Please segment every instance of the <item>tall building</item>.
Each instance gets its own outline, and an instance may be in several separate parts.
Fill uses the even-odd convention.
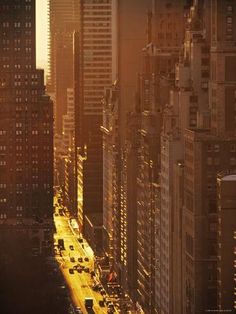
[[[136,93],[137,83],[137,74],[141,72],[142,49],[146,44],[148,40],[147,27],[147,23],[148,11],[150,11],[152,7],[152,0],[119,0],[117,7],[117,25],[116,25],[118,34],[117,37],[118,68],[118,75],[120,90],[120,125],[119,127],[121,131],[121,144],[124,145],[127,121],[127,113],[134,109],[134,97]]]
[[[161,8],[160,13],[172,15],[167,21],[163,19],[166,27],[162,29],[163,35],[166,39],[167,26],[172,22],[170,29],[174,29],[173,16],[178,30],[178,37],[173,40],[167,36],[166,45],[161,45],[157,39],[154,45],[150,43],[156,39],[152,26],[154,24],[152,20],[160,19],[156,9],[151,15],[152,1],[139,1],[119,1],[117,7],[117,23],[119,30],[117,40],[118,46],[118,77],[119,81],[118,126],[117,134],[119,143],[117,168],[116,173],[120,173],[117,185],[118,197],[114,196],[115,202],[110,210],[114,216],[108,225],[113,233],[112,245],[114,254],[114,264],[119,280],[127,292],[131,294],[134,299],[139,301],[146,311],[154,311],[154,281],[156,264],[155,259],[155,211],[160,210],[160,188],[157,178],[158,169],[160,169],[160,143],[161,111],[168,98],[168,92],[173,82],[174,65],[178,58],[179,51],[184,37],[185,10],[186,10],[184,1],[177,5],[167,6],[161,6],[162,1],[154,3]],[[142,57],[144,67],[151,63],[151,69],[142,71]],[[142,73],[138,83],[140,89],[137,94],[137,73]],[[147,230],[147,221],[152,221],[153,228]],[[110,174],[109,170],[104,167],[104,178]],[[147,259],[143,253],[146,247],[148,254]],[[150,174],[153,169],[155,173],[154,178]],[[139,100],[133,98],[136,93]],[[108,148],[104,153],[108,156]],[[147,162],[152,165],[148,169]],[[109,206],[104,209],[109,212]],[[150,45],[143,49],[147,43]],[[145,202],[151,197],[150,202]],[[110,187],[110,193],[114,193]],[[107,135],[104,140],[108,139]]]
[[[224,136],[235,136],[236,126],[235,100],[236,68],[236,48],[235,44],[236,38],[236,5],[234,1],[218,1],[212,1],[211,14],[212,18],[211,37],[211,77],[210,86],[211,90],[210,95],[212,130],[213,134]]]
[[[172,284],[172,225],[171,215],[173,203],[171,201],[173,170],[173,164],[182,158],[182,148],[179,144],[180,138],[178,126],[178,106],[175,102],[177,94],[173,93],[172,97],[169,101],[169,91],[174,88],[174,78],[175,64],[178,60],[183,42],[186,19],[185,13],[189,7],[187,1],[180,1],[173,3],[166,1],[153,1],[153,13],[148,19],[148,40],[155,42],[147,45],[143,50],[143,68],[140,85],[141,115],[139,161],[137,176],[137,292],[137,298],[145,313],[171,313],[173,305]],[[166,102],[170,102],[170,106],[164,110]]]
[[[114,216],[112,226],[114,232],[113,237],[114,257],[114,266],[118,275],[118,279],[126,291],[132,295],[136,295],[136,284],[137,280],[136,261],[137,252],[136,247],[136,179],[138,148],[138,135],[137,131],[140,120],[139,113],[134,111],[135,103],[135,98],[137,83],[137,73],[140,72],[141,64],[141,50],[147,40],[146,26],[147,12],[151,7],[151,1],[138,0],[138,1],[131,0],[125,1],[117,1],[117,17],[115,26],[117,35],[118,73],[119,90],[118,103],[118,126],[117,130],[118,144],[116,169],[115,171],[117,175],[116,188],[114,196],[115,200],[114,205]],[[129,176],[127,174],[131,171]]]
[[[112,97],[110,103],[111,109],[104,108],[104,125],[103,132],[107,129],[108,124],[113,121],[112,127],[109,132],[104,132],[103,145],[104,153],[104,158],[114,165],[112,170],[104,164],[103,172],[104,180],[104,234],[105,252],[110,256],[110,265],[117,275],[117,279],[123,287],[131,296],[136,298],[137,292],[137,208],[136,200],[137,196],[137,181],[139,138],[140,112],[134,108],[138,102],[135,98],[137,83],[137,74],[141,68],[141,51],[147,40],[147,13],[151,8],[151,1],[140,0],[136,1],[131,0],[125,1],[121,0],[116,3],[116,14],[113,22],[116,42],[112,49],[116,49],[117,57],[117,71],[118,75],[117,93],[116,102]],[[114,143],[113,148],[109,147],[108,143]],[[113,182],[109,181],[112,175],[113,177]]]
[[[179,116],[179,104],[176,97],[173,97],[168,107],[164,109],[163,120],[163,127],[161,137],[161,176],[160,180],[161,198],[160,229],[160,260],[159,264],[160,270],[160,278],[157,289],[157,293],[159,294],[159,302],[156,306],[157,310],[161,311],[164,313],[173,313],[173,304],[176,297],[172,292],[174,280],[174,272],[180,271],[176,269],[174,259],[178,259],[179,255],[173,256],[173,233],[174,229],[173,224],[177,223],[173,219],[174,212],[173,187],[174,172],[175,166],[183,157],[183,145],[181,141],[181,135],[178,116]],[[182,312],[176,311],[177,314]]]
[[[185,160],[184,193],[183,220],[190,222],[183,225],[183,233],[185,236],[183,243],[183,283],[184,313],[201,313],[202,309],[217,309],[217,258],[218,224],[217,201],[216,178],[217,174],[222,171],[235,170],[235,139],[230,139],[220,138],[212,136],[200,129],[201,130],[187,130],[185,134]]]
[[[67,89],[73,87],[73,31],[78,30],[79,24],[79,0],[48,0],[49,26],[49,69],[47,87],[48,92],[53,93],[55,97],[55,129],[56,133],[61,134],[62,130],[63,117],[66,113]]]
[[[173,50],[179,51],[179,47],[182,45],[184,38],[184,32],[186,21],[186,16],[193,1],[194,0],[181,0],[177,1],[161,0],[153,0],[153,17],[154,17],[152,25],[153,31],[153,38],[155,43],[160,49]]]
[[[67,153],[70,146],[70,149],[73,145],[75,129],[75,124],[74,119],[75,121],[74,106],[74,90],[72,89],[67,89],[67,112],[63,117],[62,139],[63,150]]]
[[[116,83],[110,87],[106,89],[104,100],[103,117],[103,124],[101,128],[103,135],[103,230],[103,241],[104,249],[108,256],[112,259],[114,258],[114,246],[113,242],[114,234],[114,217],[117,195],[118,182],[118,178],[117,167],[119,147],[118,126],[118,119],[119,115],[118,108],[118,95],[119,91],[118,82],[114,82]]]
[[[112,50],[112,45],[115,40],[116,33],[114,29],[116,10],[116,0],[89,1],[84,0],[80,2],[80,32],[75,34],[74,38],[75,42],[74,47],[75,66],[74,70],[75,88],[75,140],[77,149],[76,158],[77,163],[76,170],[80,169],[80,174],[77,172],[77,178],[82,178],[82,180],[77,180],[82,186],[83,209],[79,209],[81,217],[81,210],[84,221],[88,221],[93,220],[92,216],[85,220],[85,215],[91,215],[95,213],[102,215],[103,207],[103,161],[102,134],[100,127],[103,122],[103,108],[102,99],[104,95],[104,87],[111,86],[116,77],[116,67],[117,62],[115,52],[115,46]],[[81,186],[77,187],[81,195]],[[102,219],[94,219],[99,222]],[[81,168],[83,173],[81,174]]]
[[[219,219],[218,238],[218,260],[217,264],[218,266],[217,270],[218,286],[218,309],[223,310],[234,311],[236,307],[235,292],[235,251],[236,229],[235,221],[236,199],[235,195],[236,181],[236,176],[234,172],[230,173],[222,173],[217,176],[217,197],[218,201],[217,203]]]
[[[193,6],[190,10],[185,34],[184,49],[177,66],[176,65],[175,86],[170,92],[169,105],[165,110],[163,121],[162,143],[161,148],[162,152],[161,161],[161,235],[161,271],[160,290],[162,296],[160,306],[164,313],[182,313],[183,309],[182,296],[184,287],[182,277],[183,262],[182,251],[184,246],[182,232],[182,206],[183,200],[179,199],[183,192],[183,174],[179,165],[185,164],[184,159],[184,141],[183,136],[186,129],[195,129],[198,125],[198,115],[208,110],[208,95],[207,82],[210,78],[205,74],[209,73],[209,50],[203,37],[203,32],[198,13],[198,6]],[[178,185],[182,187],[182,191],[175,190]],[[204,63],[197,64],[198,60],[204,60]],[[187,167],[186,176],[189,175]],[[179,216],[175,213],[179,212]]]
[[[184,190],[183,221],[189,222],[183,225],[183,309],[183,313],[202,313],[202,310],[217,310],[217,277],[218,233],[217,191],[216,187],[217,175],[220,171],[235,171],[235,139],[234,109],[236,84],[235,77],[235,26],[235,1],[212,1],[210,6],[211,16],[210,35],[206,33],[205,37],[210,48],[204,47],[200,50],[202,55],[201,60],[201,73],[196,74],[200,79],[198,84],[202,91],[208,89],[209,105],[211,117],[211,127],[205,123],[208,119],[206,113],[198,100],[198,128],[185,130],[184,166]],[[200,41],[195,37],[196,46]],[[209,70],[209,60],[211,65],[211,74]],[[202,94],[199,89],[197,96]],[[207,24],[200,22],[199,26]]]
[[[35,1],[14,0],[9,2],[1,0],[0,5],[1,10],[0,21],[0,66],[1,70],[0,79],[0,100],[1,104],[0,119],[0,168],[0,238],[4,236],[4,230],[10,237],[16,231],[22,230],[25,235],[31,240],[31,247],[36,254],[48,253],[52,244],[53,203],[53,106],[49,97],[45,95],[44,76],[43,70],[36,70],[35,43]]]

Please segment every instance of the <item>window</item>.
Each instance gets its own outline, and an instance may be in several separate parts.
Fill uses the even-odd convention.
[[[208,205],[208,209],[209,213],[216,213],[217,211],[217,204],[216,200],[210,200]]]
[[[219,165],[220,163],[220,159],[219,158],[215,158],[214,161],[214,165]]]
[[[232,18],[233,17],[229,16],[227,18],[227,24],[232,24]]]
[[[207,152],[212,152],[212,146],[213,145],[209,144],[207,146]]]
[[[236,152],[236,144],[231,144],[230,148],[230,152]]]
[[[236,164],[236,158],[235,157],[231,157],[230,160],[230,165],[231,165],[235,166]]]
[[[212,165],[212,157],[208,157],[207,160],[207,165]]]
[[[212,184],[208,183],[207,187],[208,191],[211,191],[212,189]]]

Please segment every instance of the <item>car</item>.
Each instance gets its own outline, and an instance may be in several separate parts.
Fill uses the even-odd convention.
[[[85,267],[84,270],[86,273],[89,273],[89,268],[87,267]]]
[[[92,278],[93,277],[95,276],[95,272],[93,271],[90,272]]]
[[[85,266],[80,264],[79,266],[83,271],[85,268]]]
[[[83,262],[83,258],[81,257],[79,257],[78,260],[78,262]]]
[[[74,246],[72,245],[69,246],[70,250],[74,250]]]
[[[100,291],[101,295],[106,295],[106,291],[103,289],[101,290]]]
[[[70,274],[74,274],[74,269],[72,268],[70,268],[69,271]]]
[[[78,273],[82,273],[82,268],[77,267],[77,269]]]
[[[86,258],[85,256],[84,261],[89,262],[89,258],[87,256]]]
[[[98,290],[101,291],[103,290],[103,287],[100,283],[98,286]]]
[[[74,263],[75,262],[75,258],[74,257],[70,257],[70,262]]]
[[[82,314],[82,311],[80,307],[76,307],[75,309],[75,313],[78,314]]]
[[[105,305],[105,304],[104,300],[99,300],[99,305],[100,307],[104,307]]]
[[[81,243],[83,243],[83,239],[82,238],[78,238],[78,241]]]
[[[111,302],[112,303],[108,304],[108,309],[114,310],[115,308],[114,309],[114,304]]]

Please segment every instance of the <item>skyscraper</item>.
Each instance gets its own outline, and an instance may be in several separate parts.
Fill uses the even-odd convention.
[[[55,127],[56,133],[61,134],[62,132],[63,115],[66,114],[67,89],[73,87],[73,31],[78,30],[79,22],[79,0],[49,0],[48,4],[49,20],[49,71],[47,83],[47,89],[50,93],[54,93],[55,99]]]
[[[0,5],[1,9],[0,22],[0,66],[1,70],[0,79],[0,100],[1,104],[0,119],[0,225],[0,236],[2,237],[4,233],[13,234],[15,230],[21,230],[26,234],[28,239],[32,238],[31,247],[38,253],[47,252],[52,244],[51,232],[52,224],[53,194],[53,132],[52,103],[45,93],[43,70],[36,70],[35,47],[35,0],[15,0],[8,2],[1,0]]]
[[[209,309],[217,310],[217,293],[218,285],[217,281],[218,229],[217,194],[217,174],[222,171],[234,171],[236,166],[235,153],[235,133],[234,112],[236,78],[235,73],[235,42],[236,36],[234,24],[235,20],[235,1],[218,1],[210,2],[211,17],[210,34],[205,34],[206,45],[200,49],[201,55],[201,71],[196,67],[195,73],[199,88],[196,94],[198,106],[197,128],[185,130],[184,147],[184,190],[183,221],[188,222],[183,224],[183,313],[200,313]],[[204,116],[204,106],[206,111],[210,112],[211,118],[211,124],[202,123],[205,119],[199,118]],[[198,46],[201,42],[196,33],[192,40],[192,46]],[[193,21],[195,25],[207,25],[200,19]],[[207,91],[209,99],[204,96],[203,90]],[[211,73],[208,69],[211,64]],[[206,0],[205,5],[209,4]],[[223,304],[223,298],[220,303]]]
[[[236,198],[235,194],[236,182],[236,176],[234,172],[219,173],[217,180],[217,200],[219,220],[218,247],[218,263],[217,261],[218,269],[217,274],[218,282],[218,306],[219,310],[225,310],[232,311],[236,309],[235,296],[235,259],[236,223],[235,215],[236,213]]]
[[[102,124],[102,114],[103,110],[102,99],[104,95],[104,88],[111,85],[116,78],[116,56],[112,49],[112,45],[115,41],[113,29],[113,22],[116,12],[115,5],[116,1],[112,0],[90,1],[82,0],[79,7],[80,17],[80,32],[75,34],[74,55],[75,59],[74,67],[75,89],[75,127],[76,131],[75,136],[76,145],[78,153],[76,157],[77,162],[76,171],[81,168],[79,161],[83,161],[83,170],[82,181],[77,180],[82,187],[83,208],[78,208],[81,217],[89,214],[92,221],[95,215],[102,215],[103,205],[103,165],[102,134],[100,127]],[[80,186],[77,190],[81,190]]]

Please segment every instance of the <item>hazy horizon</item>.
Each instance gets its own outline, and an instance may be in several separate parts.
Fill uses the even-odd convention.
[[[47,72],[47,26],[48,22],[47,11],[47,0],[36,0],[36,57],[37,67],[42,68],[44,68],[45,72]]]

